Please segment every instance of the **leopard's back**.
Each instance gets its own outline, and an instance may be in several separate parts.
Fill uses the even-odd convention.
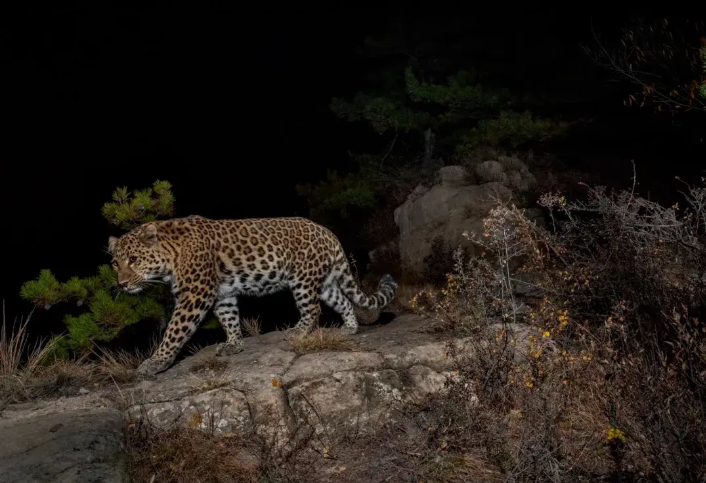
[[[220,291],[231,291],[247,295],[265,295],[287,287],[305,286],[321,280],[335,264],[345,262],[345,256],[339,240],[330,230],[308,219],[294,217],[290,218],[261,218],[230,220],[214,220],[200,219],[202,230],[211,240],[211,246],[218,263],[218,273],[221,285]]]

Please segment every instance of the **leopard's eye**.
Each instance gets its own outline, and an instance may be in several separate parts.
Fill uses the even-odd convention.
[[[112,264],[113,269],[117,270],[118,268],[118,262],[115,260],[113,260],[111,266]]]
[[[137,261],[137,257],[136,256],[132,256],[130,257],[129,258],[129,263],[131,263],[131,264],[136,262]]]

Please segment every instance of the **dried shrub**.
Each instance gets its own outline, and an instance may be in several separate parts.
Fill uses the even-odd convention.
[[[122,351],[113,352],[103,349],[72,359],[63,359],[55,357],[57,344],[61,339],[57,337],[52,338],[47,341],[37,341],[32,347],[27,342],[27,326],[32,314],[16,327],[10,327],[4,320],[0,334],[0,407],[6,404],[23,402],[61,395],[75,395],[82,389],[110,383],[127,383],[134,380],[134,371],[145,358],[144,354]]]
[[[131,480],[137,483],[161,481],[177,483],[183,482],[244,483],[260,483],[262,474],[257,457],[247,449],[242,441],[234,437],[218,437],[196,428],[180,426],[167,429],[158,429],[146,423],[138,423],[131,429],[128,448],[130,458],[129,471]]]
[[[467,454],[481,455],[490,468],[503,474],[503,481],[566,481],[608,479],[668,481],[702,481],[706,476],[706,432],[703,422],[706,412],[706,331],[703,320],[705,278],[704,227],[706,223],[706,188],[687,186],[684,194],[687,210],[677,204],[666,208],[639,196],[633,190],[613,192],[584,185],[585,198],[571,201],[560,194],[546,194],[539,200],[548,213],[550,227],[546,229],[529,222],[515,206],[498,205],[485,220],[483,232],[467,236],[486,250],[485,256],[467,261],[457,252],[454,269],[440,290],[424,290],[413,299],[412,308],[429,318],[433,329],[473,336],[461,356],[449,345],[449,355],[457,361],[457,371],[444,390],[418,409],[417,419],[429,429],[427,447],[447,459]]]
[[[97,370],[99,374],[103,374],[106,378],[119,384],[129,383],[134,381],[136,377],[135,372],[138,367],[148,356],[148,354],[137,352],[129,352],[124,350],[110,351],[101,348],[97,353],[98,357]]]
[[[434,290],[431,285],[421,285],[399,284],[396,295],[393,302],[402,312],[413,313],[414,311],[413,302],[418,294],[423,293],[427,293]]]

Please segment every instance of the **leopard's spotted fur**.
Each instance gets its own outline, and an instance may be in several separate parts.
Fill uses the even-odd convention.
[[[387,305],[395,295],[397,285],[389,274],[383,277],[375,294],[367,295],[360,290],[354,279],[339,240],[331,231],[305,218],[282,218],[227,220],[212,220],[197,216],[185,218],[157,221],[142,225],[119,238],[109,237],[109,247],[120,288],[129,293],[138,293],[150,280],[159,279],[171,282],[176,300],[176,306],[163,339],[154,354],[137,369],[140,375],[152,375],[168,368],[211,308],[226,331],[228,341],[218,346],[217,355],[227,355],[241,352],[243,345],[237,300],[238,295],[264,295],[288,288],[292,290],[301,317],[293,329],[306,333],[312,330],[318,322],[321,300],[342,315],[345,332],[355,334],[358,327],[352,304],[372,310]]]

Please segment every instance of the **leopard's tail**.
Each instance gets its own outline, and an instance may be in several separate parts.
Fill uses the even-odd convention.
[[[398,286],[392,276],[387,274],[382,277],[378,285],[378,289],[375,293],[368,295],[361,290],[352,274],[348,263],[344,256],[339,260],[336,280],[344,295],[354,304],[360,307],[368,309],[374,309],[383,308],[392,301],[396,293]]]

